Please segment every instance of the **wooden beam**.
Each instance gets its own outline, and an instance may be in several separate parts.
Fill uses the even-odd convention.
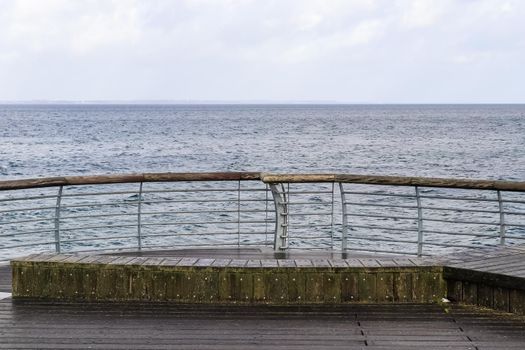
[[[156,182],[201,181],[237,181],[260,180],[266,183],[311,183],[334,182],[377,185],[433,187],[490,190],[513,191],[525,191],[525,181],[472,180],[468,179],[435,178],[417,177],[385,176],[348,174],[273,174],[253,172],[206,172],[204,173],[148,173],[101,175],[55,177],[0,181],[0,190],[11,190],[76,185],[108,184],[121,183]]]

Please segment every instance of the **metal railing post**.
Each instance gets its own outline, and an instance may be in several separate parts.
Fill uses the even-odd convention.
[[[137,223],[137,230],[138,250],[142,250],[142,242],[141,221],[141,214],[142,200],[143,186],[143,182],[140,182],[139,188],[138,199],[137,197],[138,202]]]
[[[269,202],[268,194],[269,188],[268,184],[265,184],[265,245],[269,244],[268,243],[268,222],[269,220],[268,215],[268,200]]]
[[[500,245],[505,245],[506,228],[505,223],[504,210],[503,206],[503,202],[501,194],[501,191],[498,190],[497,193],[498,202],[499,210],[499,214],[500,220],[499,224],[500,230],[499,234],[500,238]]]
[[[281,183],[282,192],[280,192],[276,184],[270,184],[270,187],[274,201],[276,217],[276,221],[274,243],[274,251],[282,251],[288,249],[288,208],[287,197],[284,188]]]
[[[331,247],[332,251],[334,248],[334,190],[335,184],[333,181],[331,184],[331,213],[330,231]]]
[[[241,199],[241,182],[239,179],[238,183],[237,192],[237,234],[238,238],[237,245],[239,249],[240,247],[240,221]]]
[[[341,198],[342,212],[342,250],[344,253],[347,249],[348,233],[348,221],[346,203],[346,198],[343,186],[343,183],[339,182],[339,186]]]
[[[54,231],[55,246],[55,250],[57,253],[61,253],[60,232],[60,225],[61,203],[63,189],[63,186],[60,186],[58,190],[56,204],[55,208],[54,225],[55,230]]]
[[[420,194],[418,186],[415,186],[415,190],[417,207],[417,228],[418,232],[417,247],[417,256],[421,256],[423,252],[423,218],[421,202]]]

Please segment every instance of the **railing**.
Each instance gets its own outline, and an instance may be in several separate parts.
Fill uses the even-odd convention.
[[[339,251],[366,251],[411,254],[436,254],[458,248],[473,248],[491,245],[517,244],[525,242],[525,182],[515,182],[326,174],[281,175],[258,173],[152,173],[146,174],[48,178],[0,182],[0,261],[38,251],[66,252],[158,249],[188,247],[270,247],[278,251],[297,249],[324,249]]]

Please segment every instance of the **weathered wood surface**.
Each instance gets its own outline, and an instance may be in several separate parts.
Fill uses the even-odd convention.
[[[482,250],[478,252],[463,253],[450,258],[443,270],[443,276],[447,281],[448,298],[456,302],[478,305],[508,312],[525,315],[525,248],[516,246],[514,247],[502,247]]]
[[[83,176],[74,176],[28,179],[0,181],[0,191],[5,190],[10,190],[34,188],[76,185],[112,184],[119,183],[158,182],[196,181],[230,181],[253,180],[260,180],[259,173],[253,172],[217,172],[213,173],[148,173],[126,174],[101,175]]]
[[[39,298],[51,300],[121,301],[126,300],[149,301],[168,301],[182,303],[312,304],[318,303],[331,304],[361,302],[365,303],[378,302],[436,302],[446,295],[441,267],[435,266],[435,261],[429,261],[426,265],[421,258],[397,260],[393,257],[342,259],[300,256],[300,258],[274,259],[275,264],[269,264],[270,259],[246,258],[225,258],[185,256],[176,256],[173,251],[171,257],[133,257],[129,256],[37,254],[13,261],[13,296],[17,298]]]
[[[9,265],[0,265],[0,292],[11,292],[12,286],[11,269]]]
[[[206,302],[290,303],[369,303],[373,302],[394,303],[427,302],[438,299],[446,284],[446,296],[456,302],[478,305],[517,314],[525,314],[525,278],[522,272],[525,268],[525,248],[515,247],[490,248],[466,252],[440,259],[378,255],[356,255],[346,256],[339,253],[303,252],[289,253],[281,259],[276,259],[272,251],[256,249],[196,249],[134,253],[123,253],[119,256],[97,255],[75,255],[37,254],[20,260],[26,268],[34,262],[45,265],[39,280],[30,276],[31,269],[26,271],[34,284],[41,280],[49,285],[36,293],[62,299],[69,293],[84,289],[94,296],[86,300],[175,300],[179,302]],[[0,267],[0,291],[9,292],[10,271]],[[65,286],[62,291],[58,282],[64,275]],[[91,276],[87,279],[78,276],[87,271]],[[73,264],[72,270],[64,269],[64,264]],[[118,292],[114,287],[119,285],[127,287]],[[175,288],[166,277],[175,278]],[[23,296],[30,297],[34,295],[22,292]],[[148,289],[152,294],[146,298]]]
[[[486,180],[457,179],[447,178],[406,177],[394,176],[359,175],[355,174],[266,174],[262,173],[261,176],[262,181],[268,183],[304,183],[327,182],[335,182],[361,184],[402,186],[411,186],[432,187],[451,188],[474,189],[487,190],[518,191],[525,191],[525,182]]]
[[[228,266],[231,259],[242,260],[259,260],[263,267],[278,267],[278,260],[293,260],[298,267],[307,267],[314,266],[314,262],[327,261],[332,265],[345,264],[342,266],[359,267],[401,266],[405,267],[416,266],[438,266],[443,264],[444,257],[428,257],[406,256],[395,254],[383,254],[359,252],[344,253],[318,250],[306,251],[293,250],[284,252],[276,252],[272,249],[264,248],[229,248],[211,249],[202,248],[198,249],[159,250],[136,252],[121,252],[117,254],[120,256],[131,256],[173,258],[179,258],[214,259],[221,262],[221,266]],[[211,262],[211,265],[216,265],[216,263]]]
[[[75,176],[40,178],[0,181],[0,191],[33,188],[78,185],[109,184],[122,183],[155,182],[198,181],[230,181],[261,180],[266,183],[288,183],[337,182],[347,183],[381,185],[434,187],[455,188],[512,191],[525,191],[525,182],[511,181],[483,180],[439,178],[409,177],[344,174],[274,174],[254,172],[216,172],[214,173],[148,173]]]
[[[301,349],[389,350],[410,349],[436,350],[440,349],[473,350],[523,349],[525,342],[525,323],[520,318],[464,307],[451,306],[446,312],[438,305],[357,305],[330,307],[207,306],[156,304],[104,304],[17,302],[3,299],[0,303],[0,349],[215,349]]]
[[[507,247],[496,247],[484,249],[477,251],[463,252],[455,256],[450,257],[447,266],[454,268],[458,268],[503,275],[525,278],[525,247],[519,246],[511,246]]]

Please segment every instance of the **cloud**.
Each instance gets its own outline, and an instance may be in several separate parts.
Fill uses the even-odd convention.
[[[447,9],[450,9],[450,2],[446,0],[434,1],[436,0],[411,0],[409,1],[400,1],[398,4],[400,10],[402,14],[401,19],[402,25],[411,28],[426,27],[434,25],[446,12]]]
[[[0,28],[5,43],[22,51],[38,52],[53,50],[64,50],[75,53],[85,53],[114,44],[132,43],[137,40],[139,34],[137,8],[134,1],[90,1],[44,0],[24,0],[11,2],[7,12],[7,20]]]
[[[214,99],[241,100],[245,98],[275,99],[339,99],[347,101],[429,102],[429,96],[421,93],[420,84],[423,77],[437,86],[462,85],[463,96],[447,93],[447,88],[436,90],[435,101],[474,101],[492,99],[503,101],[519,100],[514,88],[525,74],[520,61],[525,61],[525,26],[521,25],[525,12],[525,2],[517,0],[394,0],[178,0],[139,1],[133,0],[0,0],[0,99],[54,98],[59,99]],[[485,85],[502,69],[501,64],[515,73],[506,77],[508,89],[494,90],[494,96],[468,94],[472,76],[486,77]]]

